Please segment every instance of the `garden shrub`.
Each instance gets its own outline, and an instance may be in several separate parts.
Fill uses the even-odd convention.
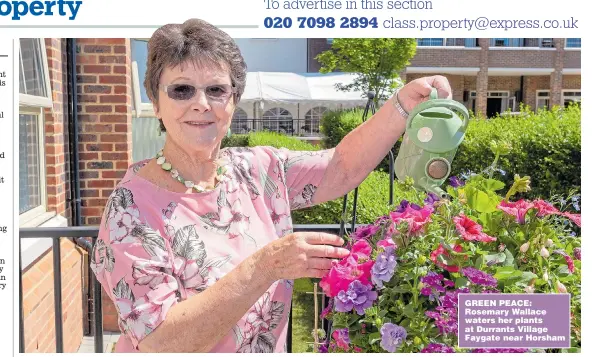
[[[476,171],[490,163],[493,158],[490,146],[492,140],[503,141],[511,146],[511,154],[500,159],[495,177],[507,185],[514,179],[509,175],[503,175],[507,172],[528,173],[537,184],[532,191],[525,194],[523,198],[549,197],[554,194],[567,196],[571,191],[579,192],[581,185],[581,109],[577,104],[564,109],[543,110],[536,114],[524,107],[517,117],[502,116],[486,119],[472,117],[464,140],[459,149],[453,162],[451,175],[458,176]],[[327,112],[322,119],[321,131],[326,137],[323,142],[324,147],[335,147],[349,132],[362,123],[362,109]],[[389,172],[389,161],[387,155],[377,168],[377,171]],[[396,158],[401,141],[400,139],[393,147],[393,152]]]

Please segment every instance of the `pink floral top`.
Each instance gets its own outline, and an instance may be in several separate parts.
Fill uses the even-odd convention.
[[[226,178],[214,191],[199,193],[177,193],[165,190],[135,174],[148,160],[132,165],[109,199],[101,222],[99,235],[91,259],[91,268],[117,308],[122,335],[116,346],[116,352],[138,352],[138,343],[158,327],[166,319],[167,313],[172,306],[205,290],[250,255],[272,241],[293,231],[290,210],[312,206],[311,199],[325,172],[330,158],[327,151],[299,152],[269,147],[229,148],[221,150],[221,156],[228,161]],[[286,340],[293,281],[276,281],[245,314],[211,352],[286,352]],[[196,334],[200,324],[196,320]]]

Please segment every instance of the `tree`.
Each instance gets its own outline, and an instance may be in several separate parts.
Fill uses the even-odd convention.
[[[366,94],[370,90],[375,92],[375,102],[387,99],[399,85],[399,73],[410,63],[410,59],[414,57],[416,49],[416,40],[412,38],[345,38],[341,39],[334,39],[331,49],[319,54],[316,58],[321,64],[320,73],[326,73],[338,71],[358,74],[353,82],[346,85],[341,83],[337,85],[337,90],[348,91],[361,91]]]

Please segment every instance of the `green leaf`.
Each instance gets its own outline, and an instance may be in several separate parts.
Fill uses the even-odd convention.
[[[570,275],[570,273],[567,265],[564,264],[564,265],[559,266],[555,271],[556,274],[561,277]]]
[[[468,285],[468,279],[464,278],[465,277],[460,277],[455,280],[455,288],[460,288],[464,287]]]
[[[369,335],[369,341],[370,345],[371,345],[381,340],[381,334],[378,332],[374,332],[370,334]]]
[[[485,181],[484,188],[486,188],[488,190],[493,191],[497,191],[503,189],[505,186],[506,185],[502,182],[494,179],[488,179]]]
[[[481,254],[476,260],[475,264],[475,268],[480,269],[482,268],[483,262],[483,257]]]
[[[519,281],[520,282],[524,282],[528,283],[533,279],[537,279],[537,275],[531,272],[525,271],[521,273],[523,274],[522,275]]]
[[[411,318],[413,318],[415,314],[416,308],[413,304],[407,304],[403,310],[403,314],[408,317]]]
[[[487,263],[492,262],[494,262],[491,264],[495,264],[504,263],[507,258],[507,255],[504,253],[498,253],[496,254],[491,254],[486,256],[485,259]]]
[[[410,287],[407,285],[401,285],[388,289],[391,291],[395,293],[406,293],[410,292]]]
[[[505,249],[503,253],[506,257],[503,265],[506,266],[513,266],[514,261],[514,257],[509,249]]]
[[[498,200],[494,194],[490,195],[485,192],[472,187],[467,187],[466,191],[467,201],[470,207],[482,213],[490,213],[496,211],[498,202]]]

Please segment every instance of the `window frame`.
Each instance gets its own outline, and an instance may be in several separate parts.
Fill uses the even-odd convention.
[[[540,90],[536,90],[535,103],[535,111],[538,112],[541,107],[539,107],[539,100],[547,100],[548,104],[545,109],[548,110],[550,109],[551,89],[538,89]],[[548,93],[548,95],[542,95],[539,93]]]
[[[565,108],[565,99],[568,98],[580,98],[578,99],[580,100],[575,102],[581,103],[581,95],[582,90],[580,89],[562,89],[561,96],[561,107],[564,108]],[[579,92],[580,94],[579,96],[566,96],[565,93],[567,92]]]
[[[32,115],[37,117],[38,125],[37,135],[39,135],[39,144],[37,149],[39,157],[39,194],[41,199],[39,205],[24,212],[19,214],[19,226],[25,226],[32,221],[41,216],[47,213],[47,189],[45,147],[45,140],[44,119],[45,117],[43,108],[23,105],[19,105],[19,121],[21,114],[28,115]]]
[[[46,97],[20,93],[19,90],[19,106],[24,105],[30,107],[34,107],[53,108],[53,102],[51,86],[51,81],[48,62],[47,53],[45,42],[43,39],[36,38],[40,45],[41,57],[43,73],[43,76],[45,84],[45,88],[47,95]],[[19,67],[22,72],[23,70],[22,57],[20,53],[21,49],[19,40],[18,44],[19,58]]]

